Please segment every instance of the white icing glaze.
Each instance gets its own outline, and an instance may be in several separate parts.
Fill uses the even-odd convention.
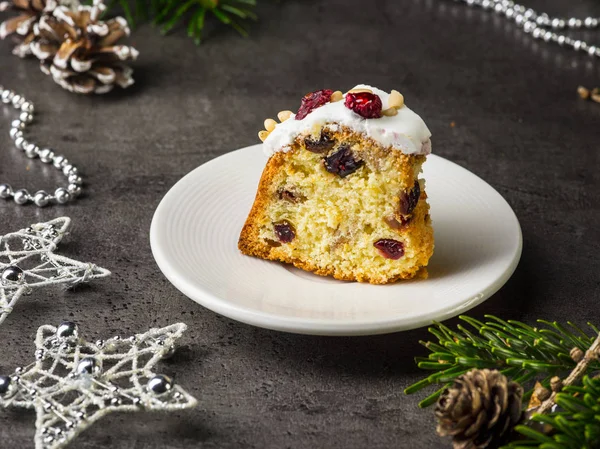
[[[294,115],[284,122],[277,125],[264,142],[263,146],[265,153],[269,156],[278,151],[288,151],[291,145],[298,136],[310,134],[323,127],[333,128],[337,125],[345,126],[374,140],[385,147],[390,146],[406,154],[427,154],[431,152],[430,132],[425,123],[420,117],[405,105],[398,112],[396,116],[366,119],[346,107],[343,100],[332,103],[328,103],[314,110],[301,120],[295,120]],[[388,109],[389,93],[370,86],[360,84],[352,89],[370,89],[381,98],[383,109]]]

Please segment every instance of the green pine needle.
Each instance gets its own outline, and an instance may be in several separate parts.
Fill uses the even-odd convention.
[[[210,12],[216,21],[232,28],[245,38],[249,35],[243,23],[250,21],[259,20],[254,10],[257,4],[257,0],[191,0],[187,1],[175,0],[111,0],[107,5],[106,15],[111,16],[118,14],[123,14],[132,27],[141,22],[150,21],[159,26],[162,34],[167,34],[179,25],[185,26],[189,37],[197,44],[201,43],[206,21],[206,13]],[[91,4],[91,0],[85,0],[84,3]]]
[[[551,426],[552,430],[545,434],[526,425],[517,426],[516,429],[522,437],[504,447],[508,449],[531,448],[536,447],[542,449],[548,448],[565,449],[592,449],[600,447],[600,378],[592,378],[585,375],[580,386],[569,386],[564,388],[562,392],[558,393],[555,401],[560,410],[546,414],[534,414],[532,418],[533,422]]]

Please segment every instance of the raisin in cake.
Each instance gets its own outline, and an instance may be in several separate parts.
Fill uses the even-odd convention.
[[[339,91],[323,90],[308,94],[303,98],[299,112],[283,111],[278,114],[281,124],[269,118],[265,122],[266,129],[259,133],[265,150],[270,157],[261,178],[255,201],[241,233],[238,245],[242,254],[289,263],[299,268],[338,279],[383,284],[423,274],[433,251],[433,233],[423,180],[418,178],[426,155],[431,152],[430,133],[423,120],[405,105],[403,96],[395,90],[390,94],[369,86],[359,85],[345,94]]]

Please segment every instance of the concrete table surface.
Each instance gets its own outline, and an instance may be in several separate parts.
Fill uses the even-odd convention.
[[[433,134],[434,152],[471,170],[494,186],[510,202],[521,222],[525,245],[521,262],[508,284],[471,314],[480,317],[487,313],[531,322],[538,318],[600,323],[600,174],[600,105],[577,98],[577,85],[600,85],[600,60],[533,39],[514,25],[481,10],[443,0],[335,1],[285,1],[276,7],[260,1],[260,22],[252,26],[250,39],[241,39],[228,29],[215,28],[199,48],[180,30],[165,38],[150,26],[135,30],[130,40],[142,53],[135,65],[137,84],[131,90],[100,97],[80,97],[62,90],[38,70],[36,61],[11,57],[9,42],[0,42],[0,83],[23,93],[37,105],[37,121],[30,129],[37,140],[61,151],[85,173],[86,195],[68,206],[40,209],[0,201],[0,234],[63,215],[73,218],[72,233],[61,246],[64,254],[109,268],[115,275],[72,293],[52,288],[23,299],[0,329],[0,373],[33,361],[33,339],[37,326],[75,319],[88,339],[144,332],[147,328],[182,321],[190,325],[177,356],[162,367],[201,401],[196,410],[172,414],[113,415],[79,436],[71,447],[124,449],[237,448],[405,448],[451,447],[435,436],[433,412],[416,407],[423,395],[405,396],[401,390],[422,376],[412,357],[427,353],[417,342],[429,337],[425,329],[375,337],[333,338],[293,335],[258,329],[220,317],[185,298],[160,273],[151,255],[148,233],[153,212],[166,191],[191,169],[222,154],[256,142],[264,119],[283,109],[295,109],[302,94],[319,88],[347,89],[360,82],[402,91],[408,104],[425,118]],[[0,106],[0,181],[31,190],[52,189],[63,179],[53,168],[27,160],[11,146],[8,133],[14,110]],[[33,448],[34,412],[10,410],[0,412],[0,445],[4,448]],[[532,1],[527,4],[559,15],[600,16],[600,6],[594,0],[566,3],[559,0]],[[599,43],[599,31],[580,33]]]

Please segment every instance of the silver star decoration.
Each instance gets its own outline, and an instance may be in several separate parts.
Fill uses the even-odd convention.
[[[115,337],[90,343],[79,337],[79,331],[76,323],[64,322],[58,328],[47,325],[39,327],[36,339],[36,362],[26,368],[17,368],[13,376],[0,376],[0,405],[6,407],[12,406],[35,409],[37,414],[35,441],[35,449],[57,449],[65,446],[92,424],[111,412],[160,411],[174,411],[194,407],[198,402],[167,376],[155,374],[152,370],[157,362],[172,355],[175,342],[187,328],[186,324],[180,323],[159,329],[153,329],[126,339]]]
[[[35,224],[26,229],[0,236],[0,324],[4,321],[17,302],[23,295],[31,293],[33,289],[59,284],[65,284],[69,286],[110,275],[109,271],[89,263],[80,262],[54,253],[59,243],[67,232],[70,224],[70,218],[63,217],[44,223]]]

